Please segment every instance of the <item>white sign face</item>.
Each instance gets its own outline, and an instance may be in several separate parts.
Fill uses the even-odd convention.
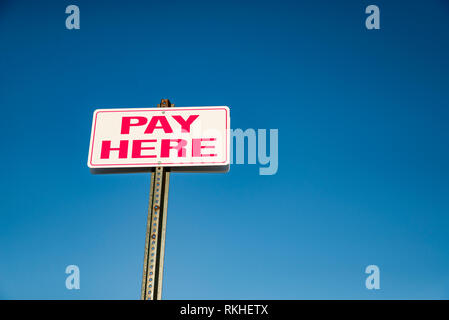
[[[168,167],[227,166],[230,162],[230,112],[228,107],[224,106],[217,107],[187,107],[132,109],[99,109],[94,112],[88,160],[88,167],[93,168],[127,168],[163,166]]]

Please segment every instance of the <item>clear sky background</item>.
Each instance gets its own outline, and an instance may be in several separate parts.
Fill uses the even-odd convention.
[[[0,299],[139,299],[140,295],[150,174],[92,175],[86,165],[93,111],[98,108],[134,108],[154,106],[164,97],[179,106],[229,105],[232,128],[279,129],[279,171],[274,176],[259,176],[259,165],[232,165],[229,174],[171,174],[163,298],[170,299],[449,299],[449,128],[449,3],[443,0],[423,1],[233,1],[0,1],[0,101],[1,105]],[[65,29],[65,7],[76,3],[81,10],[81,30]],[[81,290],[65,289],[65,267],[72,264],[81,267]],[[381,30],[365,29],[365,7],[371,3],[380,6]],[[379,265],[381,290],[365,289],[365,266],[372,264]]]

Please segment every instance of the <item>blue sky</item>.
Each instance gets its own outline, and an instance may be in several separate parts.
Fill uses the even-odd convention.
[[[258,165],[232,165],[229,174],[171,174],[163,298],[171,299],[449,299],[449,154],[448,150],[449,90],[449,5],[447,1],[171,1],[77,1],[1,1],[0,10],[0,96],[2,137],[0,224],[0,299],[139,299],[140,292],[149,186],[149,174],[92,175],[86,165],[93,110],[100,108],[135,108],[153,106],[166,97],[178,106],[229,105],[232,128],[279,129],[279,169],[276,175],[260,177]],[[366,290],[364,268],[371,263],[380,266],[381,290]],[[65,7],[76,3],[81,10],[81,30],[65,29]],[[365,29],[365,7],[371,3],[380,6],[381,30]],[[75,263],[81,270],[81,290],[65,289],[65,267]]]

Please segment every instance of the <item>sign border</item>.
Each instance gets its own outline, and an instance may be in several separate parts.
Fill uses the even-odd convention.
[[[185,167],[187,170],[189,167],[208,166],[225,166],[229,165],[229,157],[230,115],[229,117],[230,111],[228,106],[215,106],[213,107],[185,107],[163,108],[131,108],[109,109],[98,109],[94,111],[88,159],[88,167],[92,169],[112,169],[151,168],[160,166],[161,167],[173,167],[180,168]],[[92,163],[93,152],[97,119],[98,113],[105,112],[143,112],[154,111],[158,112],[165,111],[177,111],[180,110],[223,110],[227,113],[225,115],[226,125],[225,123],[226,137],[225,146],[226,160],[219,162],[204,162],[198,163],[194,162],[176,163],[166,163],[160,162],[136,164],[106,164],[96,165]]]

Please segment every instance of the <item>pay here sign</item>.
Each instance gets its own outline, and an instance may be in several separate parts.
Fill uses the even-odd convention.
[[[230,160],[230,115],[229,108],[225,106],[217,107],[189,107],[167,108],[129,109],[99,109],[94,111],[88,160],[88,167],[93,168],[127,168],[163,166],[168,167],[229,166]]]

